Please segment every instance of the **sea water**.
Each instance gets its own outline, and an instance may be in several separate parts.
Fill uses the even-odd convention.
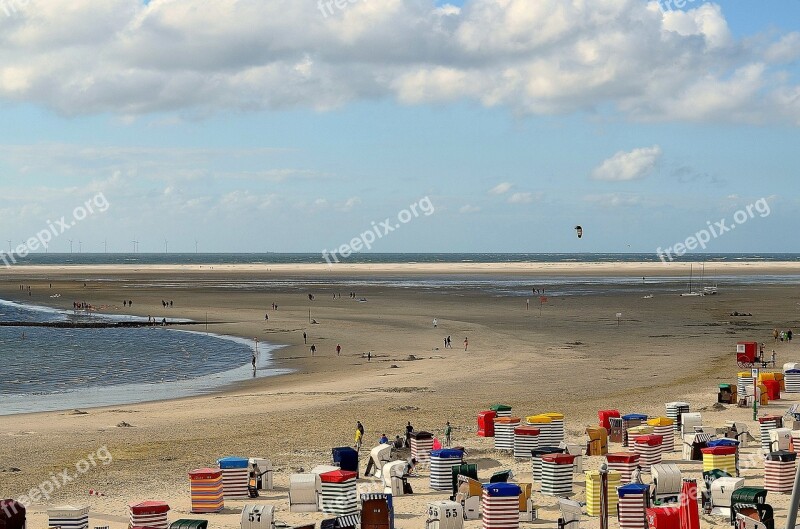
[[[251,361],[255,346],[252,341],[209,334],[171,329],[159,326],[136,328],[67,328],[0,326],[0,415],[148,401],[202,394],[253,376]],[[88,316],[39,307],[35,307],[0,301],[0,322],[50,322],[72,320],[114,320],[123,318],[99,315]],[[258,362],[256,376],[269,376],[283,372],[273,368],[271,353],[277,346],[263,342],[258,344]]]

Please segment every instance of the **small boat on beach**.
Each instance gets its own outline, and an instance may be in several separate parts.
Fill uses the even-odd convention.
[[[688,292],[682,293],[679,295],[682,297],[699,297],[704,295],[704,293],[700,291],[696,291],[692,290],[693,268],[693,264],[690,263],[690,275],[688,288]]]

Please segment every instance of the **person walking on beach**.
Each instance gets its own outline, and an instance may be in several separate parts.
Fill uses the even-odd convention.
[[[468,341],[467,337],[465,337],[464,344],[464,350],[467,351],[468,347]]]
[[[446,339],[446,347],[452,349],[451,341],[451,337],[449,334]]]
[[[444,447],[451,447],[451,441],[452,427],[449,421],[447,421],[444,431],[445,441],[444,445],[446,446]]]
[[[255,373],[256,369],[256,354],[257,353],[253,352],[252,357],[252,364],[253,370]]]
[[[316,352],[316,348],[315,344],[312,344],[310,348],[311,355],[314,356],[315,352]]]
[[[268,313],[265,313],[265,321],[268,321],[269,317],[268,318]]]
[[[779,338],[779,332],[777,328],[774,328],[773,333],[773,337],[775,342],[777,343]]]
[[[410,447],[410,442],[411,434],[413,433],[414,429],[409,420],[406,427],[405,444],[406,447]]]
[[[368,351],[368,356],[367,354],[368,360],[368,362],[371,362],[371,351]]]
[[[356,451],[360,452],[360,449],[362,445],[363,438],[365,431],[363,426],[361,422],[357,420],[357,424],[355,436],[355,443],[356,441],[355,447]]]
[[[307,344],[307,334],[304,330],[303,334],[304,344],[308,345]]]
[[[773,368],[776,367],[776,360],[777,360],[776,356],[776,352],[774,348],[773,349],[771,355],[771,361]]]
[[[433,318],[433,327],[436,328],[437,328],[438,324],[438,322],[436,318]]]
[[[340,356],[341,349],[341,345],[339,344],[337,344],[336,349],[337,356]]]

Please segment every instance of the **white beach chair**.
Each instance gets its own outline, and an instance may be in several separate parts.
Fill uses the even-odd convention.
[[[579,529],[582,512],[582,507],[580,503],[576,501],[565,499],[559,499],[559,505],[561,512],[561,518],[558,519],[558,529]]]

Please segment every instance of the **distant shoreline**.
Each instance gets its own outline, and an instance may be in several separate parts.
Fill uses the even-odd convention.
[[[691,262],[510,262],[410,263],[340,263],[332,265],[303,263],[289,264],[153,264],[44,265],[17,265],[4,269],[6,277],[23,276],[35,273],[42,280],[41,273],[62,274],[126,274],[130,275],[179,273],[206,274],[320,274],[335,276],[348,274],[367,275],[376,273],[441,274],[466,273],[482,274],[501,273],[537,276],[559,274],[567,275],[660,276],[688,275],[692,267],[699,274],[701,263]],[[716,261],[705,263],[705,275],[759,275],[764,274],[787,275],[800,274],[800,261]]]

